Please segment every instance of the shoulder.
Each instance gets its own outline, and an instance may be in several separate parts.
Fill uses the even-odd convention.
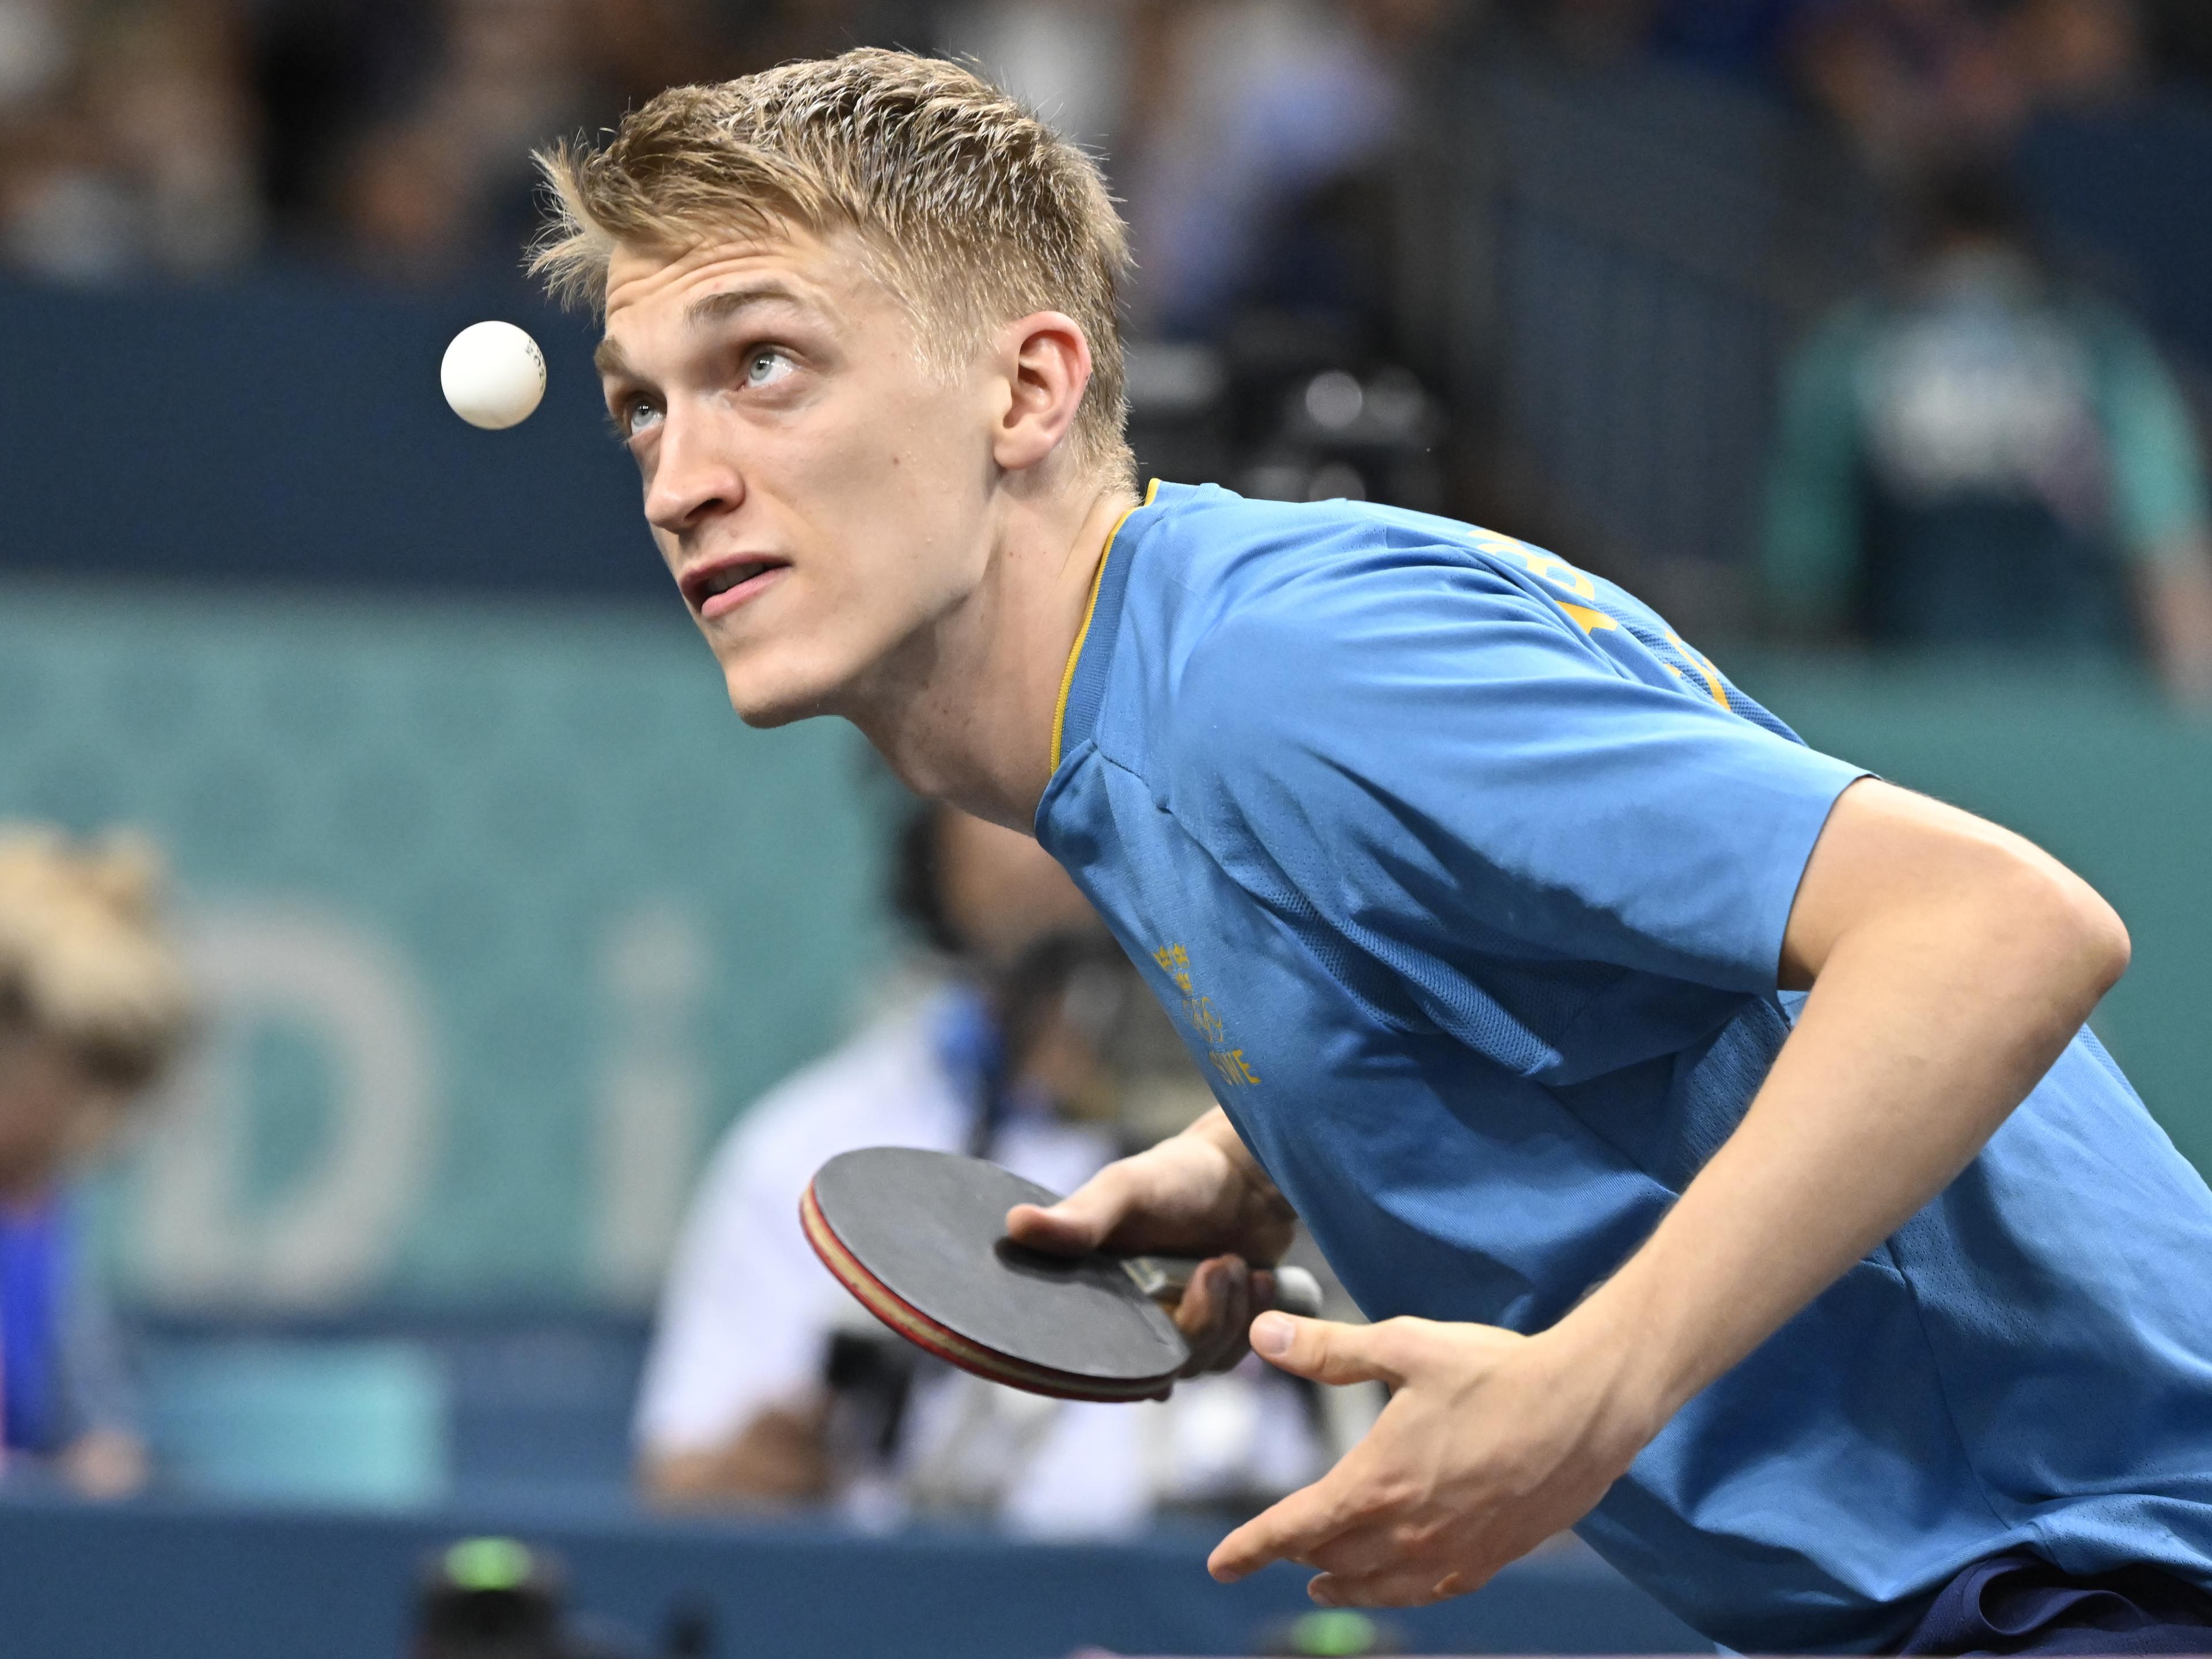
[[[1273,755],[1285,744],[1304,744],[1384,705],[1420,700],[1449,682],[1460,696],[1477,695],[1484,681],[1526,672],[1516,658],[1521,646],[1578,649],[1555,599],[1540,589],[1547,566],[1568,568],[1537,549],[1453,521],[1349,502],[1285,508],[1289,520],[1272,547],[1215,579],[1207,627],[1194,634],[1177,665],[1174,732],[1209,744],[1224,735]]]

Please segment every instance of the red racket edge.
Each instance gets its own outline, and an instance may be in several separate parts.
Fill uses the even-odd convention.
[[[1086,1378],[994,1353],[934,1321],[890,1291],[851,1255],[823,1216],[811,1183],[800,1199],[800,1219],[808,1242],[826,1268],[870,1313],[897,1335],[959,1368],[988,1380],[1056,1398],[1097,1402],[1124,1402],[1154,1397],[1174,1382],[1175,1372],[1140,1382],[1109,1382]]]

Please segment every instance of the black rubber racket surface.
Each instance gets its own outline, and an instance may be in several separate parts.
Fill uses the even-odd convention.
[[[983,1160],[911,1148],[871,1148],[841,1154],[821,1168],[801,1200],[801,1218],[810,1243],[829,1269],[868,1310],[898,1335],[973,1373],[1031,1392],[1074,1399],[1126,1401],[1166,1391],[1190,1356],[1188,1347],[1154,1293],[1186,1283],[1194,1260],[1097,1254],[1077,1258],[1047,1255],[1014,1244],[1005,1237],[1005,1215],[1017,1203],[1053,1204],[1060,1195]],[[1318,1291],[1310,1277],[1292,1269],[1281,1273],[1276,1304],[1298,1312],[1318,1312]]]

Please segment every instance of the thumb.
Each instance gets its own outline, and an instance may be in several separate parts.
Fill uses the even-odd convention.
[[[1010,1209],[1006,1223],[1008,1237],[1019,1244],[1051,1254],[1081,1255],[1099,1249],[1124,1218],[1128,1207],[1127,1186],[1112,1164],[1073,1192],[1049,1207],[1022,1203]]]
[[[1330,1385],[1379,1380],[1394,1387],[1402,1381],[1399,1367],[1386,1359],[1382,1351],[1389,1346],[1375,1326],[1352,1325],[1269,1311],[1254,1320],[1249,1337],[1253,1350],[1280,1370]]]

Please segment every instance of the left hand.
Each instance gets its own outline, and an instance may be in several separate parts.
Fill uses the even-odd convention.
[[[1321,1569],[1308,1592],[1321,1605],[1410,1606],[1477,1589],[1500,1568],[1579,1519],[1598,1503],[1659,1425],[1626,1404],[1602,1363],[1553,1331],[1530,1339],[1497,1328],[1400,1318],[1360,1328],[1268,1312],[1252,1325],[1253,1348],[1282,1370],[1330,1384],[1379,1379],[1393,1395],[1369,1435],[1319,1481],[1291,1495],[1231,1534],[1212,1552],[1208,1571],[1227,1583],[1281,1559]]]

